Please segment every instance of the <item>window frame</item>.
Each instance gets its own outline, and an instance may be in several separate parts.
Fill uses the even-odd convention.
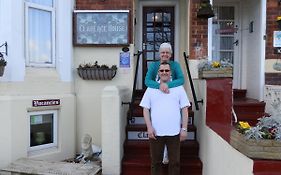
[[[55,9],[55,0],[53,0],[53,7],[41,5],[34,3],[29,2],[25,2],[25,46],[26,66],[33,67],[56,67],[56,57],[55,59],[56,53],[56,42],[55,35],[56,37],[56,32]],[[51,32],[51,45],[52,43],[51,50],[51,57],[52,63],[31,63],[29,55],[29,36],[28,32],[29,30],[29,22],[28,17],[29,19],[28,11],[30,8],[34,8],[34,9],[46,11],[51,13],[51,25],[52,23]]]
[[[58,145],[58,110],[45,110],[43,111],[38,111],[28,112],[28,147],[28,152],[30,152],[39,151],[56,147],[57,149]],[[31,126],[30,122],[31,118],[31,115],[43,115],[46,114],[53,114],[53,143],[46,144],[35,146],[30,146],[30,142],[31,140],[30,136],[31,132]]]

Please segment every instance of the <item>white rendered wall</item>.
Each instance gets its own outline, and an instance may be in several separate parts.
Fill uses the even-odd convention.
[[[101,120],[102,115],[101,111],[102,107],[101,104],[102,90],[107,86],[123,86],[127,88],[130,93],[133,87],[133,72],[135,65],[135,61],[136,57],[133,57],[133,45],[131,45],[130,50],[130,64],[131,62],[130,68],[119,68],[119,55],[121,51],[122,47],[74,47],[74,56],[75,68],[77,68],[80,64],[89,63],[87,62],[93,63],[97,60],[99,64],[106,64],[110,66],[114,64],[117,65],[118,68],[116,76],[111,80],[84,80],[79,77],[76,69],[74,69],[75,86],[75,90],[77,98],[77,145],[79,145],[82,137],[86,133],[91,135],[93,139],[93,143],[101,147],[101,131],[102,127]],[[80,150],[80,146],[78,146],[78,153]]]
[[[200,145],[200,158],[203,164],[203,175],[252,175],[253,165],[253,161],[242,154],[236,150],[227,142],[223,139],[216,133],[206,125],[206,105],[204,102],[204,106],[200,105],[200,111],[193,110],[195,111],[195,123],[197,127],[197,139]],[[194,84],[198,98],[199,99],[203,98],[205,103],[207,98],[206,95],[206,80],[196,80]]]
[[[102,92],[102,175],[120,175],[121,171],[121,166],[123,155],[123,144],[126,138],[125,128],[127,123],[126,115],[128,110],[128,105],[122,105],[122,102],[129,100],[130,92],[127,88],[114,86],[106,86]]]

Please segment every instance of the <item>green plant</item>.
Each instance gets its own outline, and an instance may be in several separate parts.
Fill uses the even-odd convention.
[[[98,61],[94,61],[96,62],[94,64],[90,63],[87,63],[81,64],[80,63],[79,68],[85,69],[83,68],[89,68],[104,69],[110,69],[117,70],[117,66],[116,65],[112,65],[110,68],[109,66],[105,64],[100,65],[99,66]]]
[[[7,65],[7,61],[3,58],[1,58],[0,61],[0,66],[6,66]]]

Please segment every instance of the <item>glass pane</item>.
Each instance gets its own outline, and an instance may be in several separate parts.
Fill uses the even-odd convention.
[[[149,42],[151,43],[147,43],[147,50],[154,50],[154,47],[153,42]]]
[[[232,37],[222,37],[220,41],[221,50],[233,50],[234,48],[233,49],[234,38]]]
[[[162,22],[162,13],[155,13],[155,16],[153,17],[155,22]]]
[[[154,33],[147,33],[147,41],[154,41]]]
[[[169,13],[164,13],[163,20],[163,22],[170,22],[171,20],[171,14]]]
[[[216,15],[216,18],[220,20],[226,20],[224,19],[230,20],[234,20],[234,7],[229,7],[223,6],[225,7],[214,7],[214,11]]]
[[[39,115],[31,115],[30,118],[30,145],[31,147],[34,146],[42,145],[52,143],[54,143],[54,132],[53,134],[54,128],[54,119],[53,114],[43,114]]]
[[[29,8],[28,15],[29,22],[28,25],[28,32],[29,36],[28,41],[29,46],[28,44],[29,59],[31,63],[52,63],[52,44],[51,40],[52,36],[51,30],[52,26],[51,19],[51,12],[41,10],[32,8]]]
[[[35,3],[40,5],[44,5],[48,6],[53,7],[53,0],[27,0],[28,2]]]
[[[153,22],[154,16],[153,18],[153,13],[147,13],[147,22]]]
[[[153,55],[154,52],[147,52],[147,58],[145,59],[150,60],[154,60],[154,56],[153,58],[154,53]]]

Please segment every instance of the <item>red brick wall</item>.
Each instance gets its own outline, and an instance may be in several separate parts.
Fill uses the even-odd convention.
[[[129,10],[129,29],[128,27],[129,33],[129,43],[132,43],[132,36],[133,32],[132,31],[132,23],[133,5],[134,0],[76,0],[76,5],[75,10]]]
[[[189,50],[190,55],[190,59],[198,59],[198,56],[196,56],[196,46],[201,45],[202,49],[200,55],[203,56],[207,56],[208,50],[208,19],[201,19],[197,18],[197,12],[199,8],[200,2],[200,0],[192,0],[191,2],[191,6],[190,11],[191,9],[190,22],[190,46],[190,52]]]
[[[274,54],[273,41],[273,31],[281,30],[281,29],[278,29],[278,26],[276,20],[277,16],[281,16],[281,3],[279,6],[278,4],[278,0],[267,0],[267,16],[266,18],[267,22],[266,26],[267,30],[266,32],[267,36],[266,43],[266,58],[264,59],[276,59],[278,55]]]

